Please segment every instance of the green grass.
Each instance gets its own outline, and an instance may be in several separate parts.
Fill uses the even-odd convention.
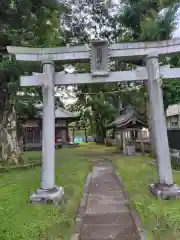
[[[70,239],[70,237],[74,222],[74,218],[80,201],[88,172],[91,164],[86,157],[78,157],[78,153],[83,152],[83,147],[78,149],[61,149],[56,152],[56,184],[65,188],[65,194],[67,201],[63,207],[63,209],[59,209],[51,205],[32,205],[28,203],[29,196],[34,192],[36,188],[40,187],[41,177],[41,168],[37,167],[29,169],[17,169],[0,175],[0,240],[39,240],[52,239],[65,240]],[[41,153],[35,152],[27,152],[25,155],[29,162],[40,161]]]
[[[116,162],[118,169],[126,187],[130,194],[134,205],[138,211],[141,217],[145,229],[147,230],[149,239],[152,240],[171,240],[180,239],[180,200],[174,200],[164,201],[156,200],[148,190],[148,184],[156,182],[158,178],[157,173],[156,167],[147,164],[146,160],[151,160],[147,157],[143,156],[131,157],[120,157]],[[180,184],[180,173],[174,173],[174,179],[177,184]]]
[[[120,174],[124,181],[125,185],[130,193],[134,205],[140,214],[144,227],[147,231],[150,240],[180,240],[180,200],[162,201],[156,200],[148,190],[148,184],[156,182],[158,178],[157,174],[156,167],[148,164],[146,160],[151,160],[148,156],[123,157],[115,153],[115,148],[90,143],[86,143],[77,148],[67,149],[60,149],[56,151],[56,184],[65,187],[65,194],[68,200],[63,207],[63,209],[59,209],[51,205],[32,205],[28,203],[29,196],[33,193],[36,188],[40,187],[41,177],[41,167],[25,169],[17,169],[4,173],[0,175],[0,240],[69,240],[71,235],[74,224],[74,219],[82,194],[87,175],[91,164],[89,158],[102,155],[106,157],[106,153],[112,153],[111,159],[115,160]],[[25,157],[28,163],[36,162],[41,160],[41,152],[26,152]],[[173,173],[175,182],[180,185],[180,173]]]

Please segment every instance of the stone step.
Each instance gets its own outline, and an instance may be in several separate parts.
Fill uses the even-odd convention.
[[[99,181],[104,182],[102,181],[107,182],[111,182],[109,181],[117,182],[112,174],[108,174],[104,173],[106,174],[101,174],[97,176],[97,175],[92,176],[92,181]]]
[[[106,165],[106,166],[102,164],[101,166],[99,165],[100,166],[95,166],[92,172],[93,176],[96,176],[94,177],[104,174],[108,174],[106,175],[114,173],[113,172],[113,168]]]
[[[106,214],[104,213],[100,214],[94,213],[96,214],[85,214],[83,218],[83,223],[86,224],[95,224],[99,225],[104,224],[117,224],[121,225],[123,224],[127,226],[131,226],[132,224],[132,218],[131,218],[129,213],[127,212],[123,212],[119,213],[110,213]]]
[[[101,214],[116,213],[129,212],[128,208],[125,203],[124,197],[119,193],[119,195],[118,196],[108,195],[110,196],[103,194],[104,195],[96,194],[97,195],[90,194],[88,197],[87,205],[86,207],[85,214]]]
[[[103,173],[96,175],[97,174],[92,175],[92,181],[114,181],[113,175],[110,173]]]
[[[96,180],[98,181],[91,180],[91,182],[89,188],[89,192],[95,193],[100,192],[114,191],[117,190],[117,191],[119,190],[120,192],[120,188],[117,182],[115,181]]]
[[[124,240],[137,240],[139,239],[137,235],[136,231],[133,225],[127,227],[125,224],[120,225],[110,224],[104,224],[100,225],[92,224],[83,224],[83,226],[81,230],[80,239],[81,240]]]
[[[125,201],[125,199],[123,193],[119,190],[117,191],[111,191],[107,192],[112,194],[100,193],[89,193],[88,198],[89,201],[93,201],[94,202],[95,200],[96,204],[97,204],[108,203],[106,204],[112,203],[110,204],[116,203],[123,200]]]
[[[107,196],[112,196],[119,197],[121,195],[122,197],[122,193],[121,190],[117,189],[118,190],[108,190],[104,192],[102,191],[98,191],[100,192],[96,191],[95,191],[90,194],[95,195],[101,195],[99,194]]]

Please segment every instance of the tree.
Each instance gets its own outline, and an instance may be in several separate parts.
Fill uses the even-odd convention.
[[[3,38],[3,46],[9,45],[32,46],[55,46],[60,43],[63,39],[62,34],[60,34],[60,24],[59,26],[60,18],[60,14],[67,10],[63,5],[59,3],[55,0],[50,1],[50,0],[45,1],[41,0],[37,2],[38,1],[32,0],[21,0],[17,1],[13,0],[2,0],[0,13],[2,17],[0,21],[2,27],[0,32],[1,42]]]
[[[151,1],[137,0],[135,1],[127,0],[122,1],[123,5],[120,14],[119,19],[122,23],[124,27],[128,29],[128,37],[130,37],[131,41],[147,41],[166,40],[172,38],[173,31],[175,30],[176,24],[176,16],[179,4],[166,1]],[[153,146],[153,138],[151,126],[150,121],[151,117],[150,110],[147,98],[147,87],[144,83],[144,92],[146,95],[144,100],[146,104],[146,115],[148,115],[149,121],[149,127],[151,135],[151,141]],[[169,100],[168,101],[169,96],[168,92],[170,87],[169,83],[165,83],[166,86],[163,88],[164,92],[164,99],[167,107]],[[143,65],[143,62],[139,61],[135,63],[138,65]],[[161,59],[162,62],[166,63],[168,59]],[[168,8],[164,9],[165,5]]]
[[[10,0],[12,1],[7,1],[3,0],[1,4],[0,15],[1,13],[0,25],[1,23],[0,36],[1,55],[0,62],[0,66],[1,70],[0,75],[0,88],[1,92],[0,101],[0,146],[3,160],[18,164],[22,158],[22,154],[19,148],[16,135],[16,115],[15,106],[17,106],[17,101],[18,97],[17,92],[21,91],[30,92],[34,91],[36,96],[42,92],[31,88],[24,90],[19,87],[19,76],[25,74],[30,73],[30,70],[26,71],[31,65],[31,70],[37,69],[38,65],[36,63],[36,67],[30,63],[22,64],[15,61],[13,56],[9,57],[6,53],[5,48],[8,45],[35,46],[55,46],[58,44],[63,44],[64,38],[61,34],[59,23],[61,14],[65,9],[63,5],[58,3],[56,0],[52,1],[43,1],[25,0],[22,4],[22,0],[18,1]]]
[[[147,41],[166,40],[172,38],[172,35],[176,27],[176,16],[179,4],[173,4],[172,2],[167,5],[168,1],[145,1],[141,0],[131,1],[126,0],[122,1],[123,5],[120,13],[119,20],[128,31],[128,37],[131,36],[131,41]],[[136,62],[136,64],[142,65],[142,62]],[[167,63],[166,59],[160,59],[166,63]],[[168,8],[164,9],[165,4]]]
[[[163,93],[164,107],[165,113],[168,107],[169,106],[175,104],[180,103],[180,79],[176,80],[167,80],[163,82]],[[180,58],[177,56],[173,57],[169,60],[170,67],[179,67],[180,65]]]
[[[115,4],[112,4],[110,8],[102,0],[102,3],[96,4],[92,3],[95,1],[70,0],[65,1],[67,5],[70,10],[65,16],[63,20],[63,24],[65,29],[66,29],[65,33],[67,38],[70,45],[87,44],[91,40],[95,38],[106,38],[110,42],[116,42],[120,33],[122,33],[122,31],[116,17],[116,12],[119,7]]]

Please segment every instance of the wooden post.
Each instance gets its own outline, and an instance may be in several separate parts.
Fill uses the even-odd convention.
[[[73,141],[74,143],[75,133],[75,129],[73,125]]]
[[[86,126],[84,130],[85,132],[85,142],[87,143],[88,142],[87,139],[87,135]]]
[[[124,129],[122,133],[123,141],[123,154],[126,155],[126,131]]]
[[[144,156],[145,153],[144,148],[144,142],[143,141],[141,129],[139,131],[139,136],[141,147],[141,152]]]

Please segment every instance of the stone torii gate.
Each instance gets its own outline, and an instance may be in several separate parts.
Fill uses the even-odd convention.
[[[54,97],[54,86],[59,85],[118,82],[131,81],[141,81],[148,80],[148,85],[149,97],[152,115],[152,125],[154,132],[156,154],[158,163],[159,183],[150,185],[151,191],[158,197],[163,199],[176,198],[180,195],[180,189],[173,181],[172,172],[169,149],[164,111],[161,85],[162,83],[161,79],[173,79],[180,78],[180,68],[171,68],[168,66],[159,67],[158,56],[176,54],[180,54],[180,39],[176,39],[166,41],[113,44],[109,46],[106,40],[96,40],[91,42],[91,47],[85,46],[69,47],[47,48],[36,48],[16,47],[10,46],[7,48],[9,53],[16,55],[16,59],[20,61],[38,61],[42,63],[43,69],[43,73],[36,73],[31,76],[25,76],[21,77],[21,86],[42,86],[43,90],[43,146],[42,150],[43,154],[42,181],[41,188],[36,191],[29,199],[33,202],[46,201],[51,200],[55,202],[60,201],[64,193],[64,188],[55,186],[55,171],[54,167],[55,157],[54,134],[55,136]],[[91,73],[71,74],[67,74],[60,72],[55,73],[55,64],[56,60],[62,63],[83,62],[91,62]],[[146,62],[146,67],[140,67],[135,70],[127,71],[113,72],[109,72],[110,60],[138,60],[142,59]]]

